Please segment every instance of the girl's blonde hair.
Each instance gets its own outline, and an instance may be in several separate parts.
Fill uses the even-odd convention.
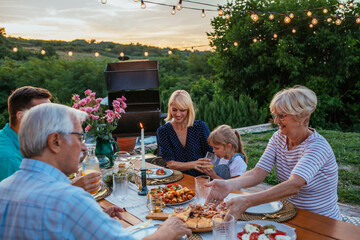
[[[171,108],[170,104],[175,103],[180,109],[184,109],[188,110],[187,119],[187,127],[189,127],[193,125],[195,120],[195,112],[193,103],[191,97],[187,91],[183,90],[178,90],[174,92],[173,92],[169,100],[168,105],[168,113],[166,119],[165,117],[165,121],[172,121]]]
[[[237,130],[233,129],[228,125],[220,125],[211,132],[208,138],[208,144],[212,143],[216,145],[224,145],[231,144],[233,150],[235,150],[235,153],[240,153],[244,155],[244,159],[247,164],[248,160],[244,150],[240,134]]]
[[[275,94],[270,104],[270,110],[273,114],[275,112],[283,114],[294,115],[297,120],[305,118],[304,125],[308,126],[311,114],[315,111],[317,104],[317,98],[315,93],[311,90],[303,86],[297,85],[291,88],[284,89]]]

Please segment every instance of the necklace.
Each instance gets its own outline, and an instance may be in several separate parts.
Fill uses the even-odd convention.
[[[185,146],[186,142],[187,131],[187,127],[180,128],[182,127],[176,128],[173,126],[174,129],[182,145]]]

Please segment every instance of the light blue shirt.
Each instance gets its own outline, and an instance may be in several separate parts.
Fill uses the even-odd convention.
[[[46,163],[37,160],[24,158],[21,163],[20,170],[0,183],[0,239],[77,239],[134,239],[121,225],[118,221],[109,217],[101,208],[91,195],[79,187],[72,186],[69,179],[61,171]]]
[[[9,124],[6,124],[4,128],[0,132],[0,181],[1,181],[14,173],[19,169],[23,156],[21,155],[20,150],[18,138],[18,134],[10,128]]]

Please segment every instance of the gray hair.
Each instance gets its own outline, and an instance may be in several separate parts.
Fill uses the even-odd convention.
[[[19,131],[19,135],[20,151],[24,157],[29,158],[36,156],[40,156],[43,152],[47,145],[48,136],[52,133],[57,132],[61,134],[70,134],[74,128],[74,123],[83,121],[87,118],[88,114],[79,110],[74,109],[64,105],[52,103],[45,103],[36,106],[27,111],[22,119]]]
[[[293,87],[281,90],[280,92],[276,93],[272,100],[270,104],[270,111],[274,113],[275,111],[282,114],[286,114],[293,115],[299,120],[303,118],[307,118],[305,122],[308,125],[311,114],[315,111],[317,104],[317,98],[315,93],[311,90],[303,86],[297,85]]]

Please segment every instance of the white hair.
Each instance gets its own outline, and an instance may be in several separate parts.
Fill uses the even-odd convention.
[[[20,151],[24,157],[29,158],[36,156],[40,156],[43,152],[47,145],[48,136],[52,133],[57,132],[64,135],[69,134],[74,130],[74,123],[83,121],[87,118],[88,114],[79,110],[68,107],[64,105],[52,103],[45,103],[36,106],[27,111],[21,121],[19,132]]]

